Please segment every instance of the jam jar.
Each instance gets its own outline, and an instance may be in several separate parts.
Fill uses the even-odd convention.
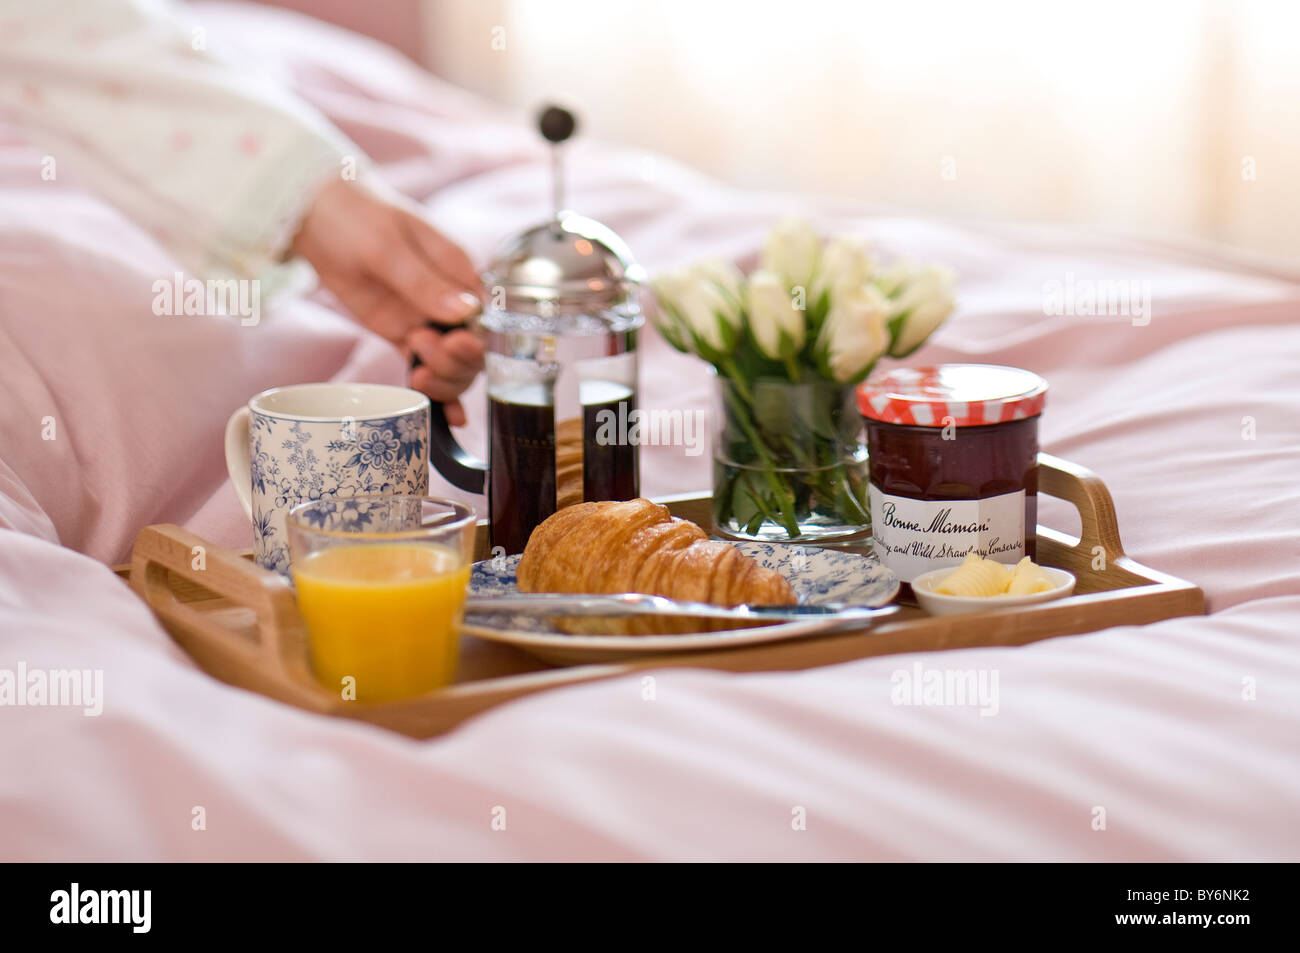
[[[1038,424],[1048,386],[1040,376],[1017,368],[974,364],[947,364],[886,371],[867,380],[858,389],[858,406],[866,422],[869,463],[869,496],[873,543],[877,556],[906,584],[928,570],[959,564],[971,551],[1006,564],[1036,553]]]

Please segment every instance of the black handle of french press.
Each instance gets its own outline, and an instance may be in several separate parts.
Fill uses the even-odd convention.
[[[474,457],[461,447],[452,432],[443,403],[430,399],[430,437],[429,458],[435,469],[454,486],[463,491],[478,494],[485,492],[488,465]],[[426,326],[440,334],[469,327],[466,323],[450,325],[428,322]],[[411,370],[420,367],[424,363],[418,354],[412,354]]]

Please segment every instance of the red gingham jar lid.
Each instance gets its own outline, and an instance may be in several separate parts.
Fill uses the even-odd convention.
[[[946,364],[912,368],[897,368],[874,375],[858,387],[858,410],[868,419],[897,424],[944,427],[950,417],[955,426],[982,426],[1037,416],[1043,411],[1048,384],[1044,379],[1030,371],[1004,366],[976,364]]]

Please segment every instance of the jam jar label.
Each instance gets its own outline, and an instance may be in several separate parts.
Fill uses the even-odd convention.
[[[927,571],[959,564],[971,551],[1003,563],[1014,563],[1024,556],[1026,498],[1023,490],[979,500],[921,500],[884,494],[872,483],[869,490],[873,543],[877,556],[906,583]]]

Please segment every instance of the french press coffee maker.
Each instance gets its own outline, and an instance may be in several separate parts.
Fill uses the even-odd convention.
[[[540,131],[553,145],[554,217],[506,241],[482,277],[488,300],[477,320],[486,345],[486,372],[489,403],[489,460],[486,464],[473,458],[456,443],[440,404],[434,403],[429,456],[436,469],[458,489],[488,495],[491,545],[509,554],[522,552],[534,527],[560,508],[580,501],[632,499],[639,495],[639,453],[628,432],[637,404],[637,336],[644,320],[637,296],[644,275],[620,237],[599,222],[563,210],[562,174],[558,145],[570,137],[576,124],[569,112],[552,107],[541,114]]]

